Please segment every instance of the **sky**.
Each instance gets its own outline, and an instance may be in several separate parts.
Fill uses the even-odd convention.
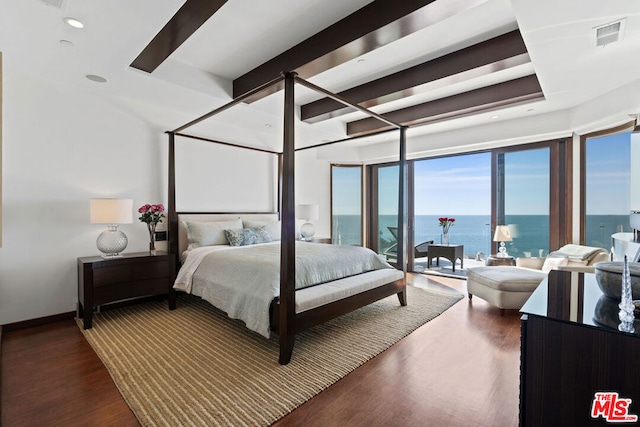
[[[423,160],[415,162],[415,214],[444,216],[467,215],[489,215],[491,211],[491,153],[478,153]],[[587,143],[587,214],[627,214],[629,210],[629,179],[630,155],[629,132],[605,137],[589,139]],[[549,148],[543,148],[509,153],[505,154],[506,215],[540,214],[549,214]],[[380,215],[393,215],[397,210],[398,167],[380,168],[379,186],[380,202]]]
[[[470,215],[489,214],[491,210],[491,153],[479,153],[418,161],[415,165],[415,215],[427,215],[452,216],[466,214]]]
[[[587,167],[587,214],[628,214],[630,210],[630,133],[623,133],[604,137],[591,139],[587,141],[588,146],[586,159]]]

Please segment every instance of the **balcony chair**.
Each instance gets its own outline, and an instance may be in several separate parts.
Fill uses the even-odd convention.
[[[393,245],[383,252],[387,260],[393,260],[397,259],[397,242],[398,238],[397,231],[397,227],[387,227],[390,232],[396,241]],[[434,243],[433,239],[414,246],[414,258],[422,258],[427,257],[428,249],[428,245]]]

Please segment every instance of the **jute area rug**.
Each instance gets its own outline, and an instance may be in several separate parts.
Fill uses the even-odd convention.
[[[462,295],[438,293],[408,286],[408,306],[401,307],[395,295],[297,335],[292,360],[286,367],[279,365],[277,336],[269,340],[245,328],[241,322],[228,319],[226,315],[197,297],[180,295],[176,311],[169,311],[165,302],[151,302],[103,312],[94,316],[93,329],[83,330],[80,322],[79,327],[107,368],[125,400],[143,426],[268,426],[422,325],[436,317],[460,299]]]

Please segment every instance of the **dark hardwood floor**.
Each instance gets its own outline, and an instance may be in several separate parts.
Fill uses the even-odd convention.
[[[471,303],[465,298],[444,313],[298,408],[275,424],[279,426],[375,426],[516,426],[518,421],[519,347],[520,329],[518,312],[507,310],[504,317],[500,316],[499,310],[478,298]],[[2,333],[2,404],[1,418],[3,426],[138,426],[137,420],[120,396],[107,371],[83,337],[75,323],[69,320],[23,330]],[[465,293],[466,281],[411,274],[409,280],[415,285],[451,292],[454,288]]]

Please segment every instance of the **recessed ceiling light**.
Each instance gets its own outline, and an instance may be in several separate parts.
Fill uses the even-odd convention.
[[[72,47],[74,46],[73,42],[72,42],[68,40],[59,40],[59,43],[65,46]]]
[[[87,74],[85,77],[89,80],[98,83],[103,83],[107,82],[107,79],[99,75]]]
[[[63,21],[72,27],[77,28],[79,29],[84,28],[84,24],[80,21],[77,19],[70,17],[65,17]]]
[[[495,116],[491,116],[491,119],[497,119],[500,117],[497,115],[493,115]]]

